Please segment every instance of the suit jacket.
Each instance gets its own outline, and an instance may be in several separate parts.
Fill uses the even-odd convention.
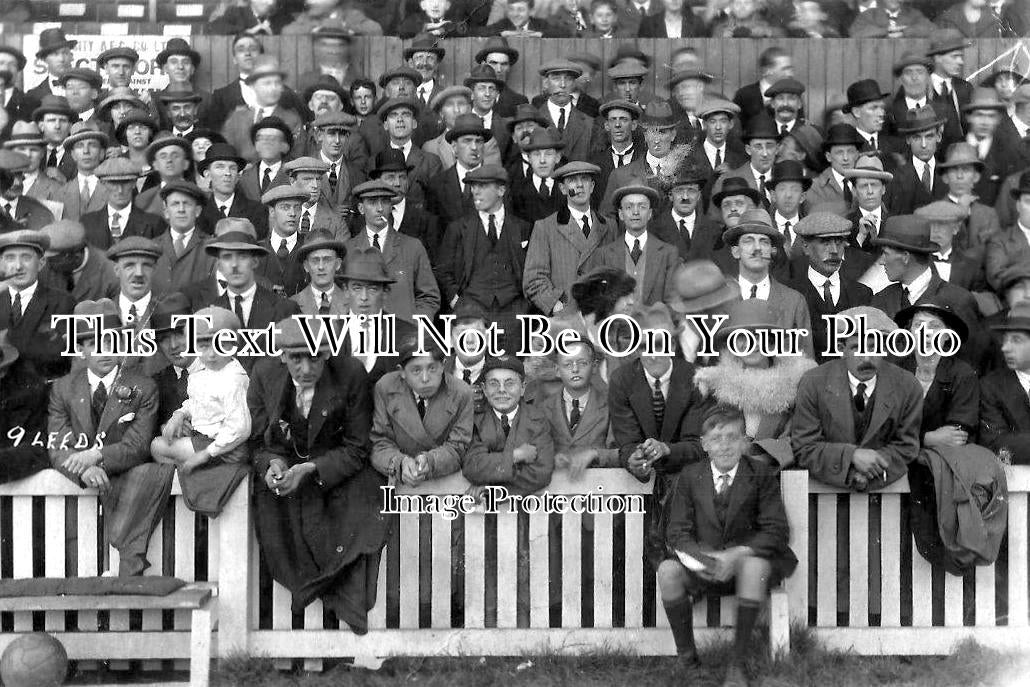
[[[63,219],[77,220],[85,214],[106,208],[107,203],[107,193],[103,184],[98,180],[93,193],[88,202],[84,207],[81,200],[77,177],[73,176],[61,189],[56,199],[64,205]]]
[[[611,219],[613,223],[618,222],[617,211],[613,203],[614,192],[619,188],[634,183],[644,183],[659,191],[659,198],[666,198],[667,194],[661,187],[660,181],[653,173],[646,159],[646,152],[635,155],[633,161],[614,170],[609,177],[599,209],[602,215]],[[652,208],[654,213],[664,212],[668,205],[668,201],[662,201],[658,208]]]
[[[572,220],[566,205],[564,210],[539,221],[534,225],[526,255],[522,281],[524,293],[545,314],[550,314],[556,303],[560,301],[567,306],[571,301],[571,285],[588,271],[601,248],[613,238],[609,225],[594,212],[590,213],[589,220],[591,229],[589,237],[584,237],[581,226]]]
[[[1030,259],[1030,245],[1017,223],[1013,222],[1005,230],[994,235],[988,240],[984,258],[984,266],[987,280],[992,289],[999,291],[1001,283],[1000,279],[1002,271],[1010,266]]]
[[[987,375],[982,381],[980,399],[979,439],[982,444],[993,451],[1008,449],[1012,456],[1012,464],[1030,464],[1030,403],[1014,371],[1010,369],[999,369]]]
[[[398,232],[419,240],[425,248],[431,264],[436,264],[442,238],[442,230],[438,218],[433,214],[427,211],[424,206],[417,205],[409,202],[406,205]],[[350,225],[349,234],[341,240],[345,240],[365,232],[365,222],[363,216],[356,215]]]
[[[955,77],[950,80],[955,98],[947,97],[935,91],[931,94],[934,102],[941,102],[948,111],[948,116],[943,134],[943,140],[954,141],[963,140],[965,135],[964,114],[954,106],[956,97],[960,108],[970,102],[974,88],[969,82],[961,78]]]
[[[427,209],[436,216],[445,227],[460,219],[470,212],[475,212],[475,207],[472,202],[470,192],[463,194],[458,178],[456,168],[452,166],[430,182],[428,197]]]
[[[590,463],[590,467],[607,468],[621,467],[618,449],[615,445],[609,421],[608,394],[607,386],[598,381],[599,387],[591,386],[581,418],[574,431],[569,427],[568,410],[565,406],[563,393],[559,391],[547,397],[542,404],[544,414],[549,419],[551,435],[556,455],[561,454],[568,456],[575,452],[592,449],[597,451],[597,457]]]
[[[877,7],[858,14],[851,26],[848,35],[853,38],[887,38],[890,20],[885,9]],[[918,38],[928,38],[935,30],[936,26],[918,10],[907,7],[902,7],[895,21],[897,25],[904,26],[903,39]]]
[[[771,282],[768,302],[771,313],[776,323],[786,329],[804,329],[812,333],[812,322],[809,311],[809,307],[804,298],[799,292],[770,277]],[[805,356],[814,357],[812,335],[799,337]]]
[[[220,131],[229,115],[237,108],[246,104],[243,98],[240,78],[236,78],[226,85],[213,91],[211,97],[204,103],[198,117],[201,126],[216,131]],[[284,85],[283,89],[282,102],[285,108],[300,113],[306,112],[307,106],[292,88]],[[298,80],[299,85],[304,83]]]
[[[844,203],[843,189],[839,186],[833,176],[831,168],[827,168],[813,180],[812,186],[806,193],[806,200],[810,208],[811,207],[825,202]]]
[[[48,287],[37,280],[36,289],[28,303],[22,303],[22,315],[16,326],[8,326],[11,320],[12,302],[10,290],[6,288],[0,291],[0,326],[9,330],[10,342],[19,352],[22,358],[30,362],[37,373],[48,380],[66,373],[70,367],[71,357],[61,356],[65,346],[63,335],[65,327],[52,325],[51,318],[56,315],[71,315],[74,309],[74,301],[67,292]]]
[[[270,324],[276,323],[293,315],[300,313],[300,307],[296,302],[279,296],[267,287],[258,284],[247,321],[242,323],[243,328],[254,329],[264,329]],[[231,293],[227,290],[226,293],[218,297],[213,301],[212,305],[233,310],[230,298]],[[252,369],[255,358],[241,357],[240,361],[248,370]],[[248,360],[252,361],[250,366],[246,365]]]
[[[645,245],[643,254],[644,266],[643,284],[636,287],[641,295],[643,305],[650,305],[657,302],[670,303],[675,293],[674,273],[680,262],[678,250],[674,246],[664,242],[651,233]],[[625,270],[628,252],[627,244],[623,239],[624,235],[620,235],[599,249],[591,268],[602,266]]]
[[[509,187],[511,195],[511,206],[516,214],[522,219],[532,224],[556,213],[561,207],[566,205],[566,198],[559,188],[556,180],[551,179],[551,187],[546,196],[542,196],[535,184],[536,178],[532,175],[512,183]]]
[[[301,312],[306,315],[318,315],[320,304],[316,299],[309,285],[289,298],[298,305]],[[345,302],[346,296],[345,292],[338,286],[334,285],[330,297],[330,307],[329,314],[335,316],[340,316],[348,314],[349,308]]]
[[[237,184],[237,189],[251,200],[259,202],[262,195],[259,176],[260,163],[256,163],[247,167],[241,174]],[[289,178],[280,166],[278,173],[271,180],[269,188],[283,184],[289,183]]]
[[[916,173],[911,157],[906,160],[906,164],[895,171],[893,180],[888,184],[885,198],[890,215],[912,214],[917,208],[925,206],[935,201],[947,198],[948,189],[946,184],[941,177],[941,169],[935,165],[932,183],[932,193],[928,191]]]
[[[593,118],[584,113],[579,107],[571,107],[569,111],[565,128],[562,134],[561,139],[565,146],[563,153],[568,160],[588,160],[591,150],[591,137],[593,129]],[[546,103],[543,103],[538,109],[541,116],[548,121],[550,127],[556,127],[557,123],[553,121]]]
[[[274,292],[284,298],[291,297],[303,289],[308,284],[308,277],[298,256],[298,252],[304,242],[304,238],[299,236],[292,250],[285,259],[280,259],[277,254],[277,250],[282,238],[273,232],[271,236],[261,241],[260,245],[267,249],[269,253],[261,257],[256,275],[268,280]]]
[[[79,303],[85,300],[95,300],[106,297],[115,298],[118,294],[120,287],[118,278],[114,271],[113,263],[107,259],[103,251],[92,249],[87,244],[84,264],[71,275],[71,285],[68,276],[58,273],[46,265],[40,273],[40,283],[64,293],[69,293],[74,303]]]
[[[539,491],[548,485],[554,470],[554,448],[549,421],[543,409],[533,404],[521,402],[507,437],[503,431],[499,417],[489,405],[484,411],[475,415],[471,442],[462,464],[462,473],[473,485],[504,486],[512,493],[527,494]],[[536,448],[535,458],[528,462],[515,462],[513,452],[524,444]]]
[[[370,392],[377,382],[386,374],[397,370],[399,362],[399,356],[378,355],[371,368],[365,368],[367,373],[367,380]],[[397,318],[395,322],[395,341],[399,342],[416,335],[417,329],[415,325],[407,321]],[[343,337],[339,354],[333,358],[345,358],[354,359],[348,331]]]
[[[23,195],[19,197],[17,205],[15,209],[15,221],[26,229],[38,231],[55,221],[54,216],[49,209],[33,197]]]
[[[950,276],[946,281],[974,293],[988,291],[983,265],[979,262],[953,249],[948,261],[951,266]],[[931,267],[939,277],[940,273],[935,263]]]
[[[0,97],[0,106],[7,112],[9,119],[6,125],[0,129],[0,140],[7,140],[13,129],[14,122],[21,120],[31,121],[31,111],[26,109],[27,101],[26,96],[20,88],[15,87],[9,101],[5,103],[1,102],[4,98]]]
[[[591,206],[599,207],[607,187],[608,180],[616,168],[609,139],[602,127],[599,131],[598,126],[602,121],[599,117],[595,122],[595,129],[592,141],[594,149],[588,161],[600,168],[600,172],[596,175],[594,190],[591,197]],[[646,154],[646,148],[641,137],[639,144],[635,133],[633,144],[627,151],[630,156],[624,160],[627,165]],[[641,130],[637,129],[637,134]]]
[[[666,13],[663,11],[656,14],[641,18],[638,38],[668,38],[666,23]],[[706,35],[704,22],[687,6],[682,13],[680,38],[701,37]]]
[[[1023,170],[1030,162],[1024,158],[1019,147],[1003,137],[999,137],[996,133],[986,157],[983,158],[984,167],[979,182],[973,187],[973,193],[978,196],[979,201],[989,206],[993,206],[997,199],[1000,187],[1007,177]],[[1007,117],[1002,119],[1010,122]]]
[[[733,102],[741,108],[741,112],[740,119],[745,122],[758,115],[766,112],[766,108],[764,99],[759,81],[740,87],[733,97]]]
[[[710,259],[721,244],[721,239],[724,229],[722,225],[703,215],[698,207],[694,212],[695,219],[693,235],[689,237],[684,235],[680,228],[674,222],[671,210],[666,210],[653,218],[649,226],[649,230],[664,242],[676,246],[681,261],[685,262],[702,259]]]
[[[258,162],[258,157],[250,136],[251,127],[254,123],[255,110],[248,107],[241,106],[229,114],[221,130],[222,134],[226,141],[235,147],[241,157],[252,164]],[[282,102],[274,108],[272,115],[283,120],[293,133],[294,145],[302,140],[303,128],[303,121],[297,113],[284,107]]]
[[[434,268],[444,305],[450,305],[456,296],[460,296],[469,284],[476,266],[475,261],[477,241],[489,241],[477,212],[473,212],[450,224],[445,233],[440,254],[440,261]],[[507,251],[512,272],[516,275],[523,275],[527,249],[533,227],[506,210],[497,249]]]
[[[233,201],[229,208],[228,217],[248,219],[254,226],[259,240],[267,238],[269,234],[269,227],[268,222],[269,212],[268,208],[256,200],[252,200],[243,192],[237,191],[233,196]],[[213,235],[217,223],[223,216],[212,194],[204,204],[200,217],[197,221],[197,225],[206,233]]]
[[[450,143],[446,141],[445,133],[441,133],[434,138],[425,142],[422,146],[423,152],[434,155],[441,161],[442,168],[445,172],[455,165],[456,160],[453,149]],[[492,138],[485,143],[483,151],[483,165],[501,165],[503,161],[501,149],[497,139]],[[493,126],[497,126],[496,120]]]
[[[577,97],[573,100],[573,108],[593,119],[596,119],[599,113],[600,102],[593,96],[586,93],[580,92]],[[543,107],[547,99],[546,94],[540,93],[533,97],[529,102],[537,109]]]
[[[23,191],[24,195],[37,200],[48,200],[58,202],[57,197],[63,183],[51,177],[46,172],[42,172],[37,175],[35,180],[27,191]]]
[[[404,380],[400,371],[394,371],[385,375],[374,385],[374,413],[371,436],[373,444],[371,458],[372,463],[382,474],[399,479],[401,458],[405,456],[414,458],[420,454],[427,456],[430,479],[436,479],[459,471],[473,434],[473,396],[472,387],[446,374],[438,392],[427,402],[425,418],[419,417],[413,392]]]
[[[663,4],[658,0],[650,0],[645,16],[642,16],[630,2],[622,3],[617,13],[617,19],[616,26],[625,30],[627,35],[633,37],[639,35],[645,17],[651,17],[663,11]]]
[[[706,152],[703,147],[703,140],[694,147],[690,158],[704,174],[707,179],[702,188],[702,198],[703,208],[707,210],[709,206],[714,184],[722,175],[714,170]],[[730,169],[737,169],[747,164],[749,160],[747,153],[727,141],[723,162]]]
[[[868,483],[869,490],[879,489],[897,480],[906,473],[908,464],[917,457],[920,445],[920,425],[923,394],[921,387],[913,375],[890,363],[884,361],[879,368],[867,429],[863,436],[856,436],[853,411],[853,400],[844,359],[837,359],[826,363],[806,373],[799,384],[791,433],[792,447],[799,466],[807,469],[815,479],[838,487],[855,488],[854,475],[850,469],[855,448],[866,448],[878,451],[888,462],[887,478],[879,477]]]
[[[669,502],[667,544],[669,548],[695,556],[740,546],[748,546],[754,555],[770,562],[774,579],[782,579],[793,573],[798,561],[789,546],[790,530],[779,486],[779,476],[774,468],[750,457],[743,456],[737,466],[737,471],[726,496],[728,502],[722,518],[718,515],[715,501],[716,495],[711,463],[706,459],[686,466],[672,484]]]
[[[130,205],[128,218],[124,226],[121,238],[136,236],[155,240],[164,231],[165,223],[161,217],[147,213],[134,206]],[[113,238],[110,231],[108,210],[106,207],[100,210],[88,213],[81,217],[80,221],[85,227],[87,243],[103,251],[107,250],[116,242]]]
[[[494,108],[495,115],[507,118],[513,117],[515,113],[517,106],[529,102],[525,95],[506,86],[501,89],[497,102],[496,101]]]
[[[395,230],[388,230],[382,252],[389,273],[396,282],[391,285],[384,304],[384,309],[402,319],[412,321],[415,313],[432,319],[440,309],[440,294],[426,250],[420,241]],[[348,253],[371,248],[367,233],[363,231],[347,240]]]
[[[442,172],[444,168],[442,161],[435,154],[427,152],[418,146],[413,144],[406,160],[407,164],[413,168],[408,174],[409,186],[407,198],[417,204],[421,204],[425,202],[426,195],[430,182]]]
[[[176,256],[170,229],[162,233],[156,240],[162,246],[162,256],[158,259],[153,279],[153,291],[160,295],[184,290],[190,285],[215,273],[215,259],[206,254],[203,244],[211,237],[195,228],[181,256]]]
[[[827,347],[827,328],[823,319],[824,315],[836,314],[853,307],[869,305],[873,296],[871,289],[857,281],[841,275],[840,295],[836,303],[829,305],[823,298],[821,289],[817,289],[807,277],[807,260],[806,270],[787,284],[803,297],[807,305],[812,328],[812,342],[816,361],[820,364],[834,358],[823,354]]]

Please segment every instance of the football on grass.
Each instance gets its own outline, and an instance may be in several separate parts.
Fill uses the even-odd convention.
[[[0,658],[0,679],[5,687],[56,687],[64,683],[67,671],[68,661],[66,650],[57,639],[48,634],[39,632],[21,635],[9,644]]]

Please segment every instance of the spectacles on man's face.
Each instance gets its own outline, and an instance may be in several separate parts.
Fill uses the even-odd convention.
[[[485,385],[488,390],[495,392],[503,389],[509,393],[517,391],[522,381],[515,379],[509,379],[502,382],[494,379],[486,382]]]

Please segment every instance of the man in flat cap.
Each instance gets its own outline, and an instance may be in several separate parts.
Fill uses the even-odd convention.
[[[76,174],[76,163],[63,145],[64,140],[68,137],[75,115],[64,96],[47,95],[32,112],[31,119],[38,126],[46,141],[47,149],[44,160],[45,170],[63,183]]]
[[[44,164],[47,150],[46,141],[36,123],[28,121],[14,122],[9,137],[3,142],[3,149],[29,157],[29,165],[22,178],[22,194],[41,201],[53,201],[63,182],[58,181],[53,177],[60,175],[55,168],[52,172],[53,176],[48,174]]]
[[[157,242],[162,246],[162,255],[158,262],[154,283],[156,291],[160,294],[183,291],[188,286],[213,274],[214,266],[212,258],[205,253],[203,244],[209,236],[196,226],[207,195],[195,185],[184,181],[168,183],[160,192],[164,205],[164,216],[169,228],[158,237]]]
[[[409,192],[414,202],[424,202],[426,190],[429,186],[431,181],[443,171],[443,163],[435,154],[425,151],[414,142],[412,138],[420,124],[419,115],[421,107],[416,100],[408,98],[398,98],[386,101],[378,110],[378,115],[389,138],[389,147],[400,151],[404,154],[406,163],[412,168],[409,174]]]
[[[110,90],[130,87],[132,78],[135,73],[140,57],[137,51],[127,46],[116,46],[103,51],[97,58],[97,69],[107,76],[108,88],[100,92],[99,97],[104,98],[109,94]]]
[[[421,241],[401,233],[393,225],[393,206],[396,200],[396,193],[393,187],[381,181],[368,181],[354,188],[354,195],[359,211],[364,220],[359,232],[346,241],[348,251],[358,252],[370,248],[378,250],[382,253],[389,272],[394,281],[386,298],[385,310],[394,314],[400,319],[412,321],[415,315],[420,315],[432,320],[440,309],[440,294],[428,255]]]
[[[113,297],[118,293],[119,282],[112,263],[101,250],[91,247],[87,244],[85,229],[81,223],[73,220],[58,220],[43,228],[42,233],[49,238],[50,243],[45,255],[46,263],[40,274],[40,283],[69,294],[76,304],[88,300]]]
[[[223,143],[214,143],[207,151],[204,159],[197,164],[197,171],[208,180],[211,194],[205,201],[197,223],[204,233],[213,233],[214,227],[220,219],[227,217],[240,217],[249,220],[255,228],[260,240],[268,236],[268,210],[264,205],[247,197],[238,187],[241,172],[246,164],[231,145]]]
[[[323,189],[323,194],[328,202],[337,206],[344,205],[349,201],[351,189],[364,180],[364,169],[369,161],[368,152],[361,137],[353,134],[358,122],[354,116],[342,111],[319,114],[310,126],[314,129],[314,149],[309,148],[304,158],[316,158],[324,167],[325,171],[319,171],[320,185]]]
[[[341,287],[336,284],[336,278],[340,275],[347,252],[346,246],[342,241],[336,240],[332,233],[322,230],[310,234],[298,250],[297,255],[308,278],[308,284],[299,292],[291,297],[299,306],[304,315],[346,315],[349,309],[346,303],[346,295]]]
[[[118,294],[114,299],[122,325],[137,333],[149,327],[159,299],[154,295],[152,288],[156,264],[162,253],[160,245],[150,239],[136,236],[124,239],[109,250],[107,256],[114,264],[119,283]],[[127,356],[122,359],[123,370],[149,370],[154,364],[149,356]]]
[[[513,355],[521,349],[521,330],[516,315],[528,313],[530,305],[524,295],[522,283],[526,251],[532,230],[530,225],[514,216],[503,205],[509,182],[504,168],[486,165],[467,173],[466,178],[475,208],[449,224],[444,237],[438,263],[434,267],[445,307],[454,308],[460,300],[468,299],[477,303],[483,308],[492,322],[497,322],[504,331],[501,341],[506,352]]]
[[[59,79],[65,90],[65,95],[70,107],[77,117],[79,122],[99,123],[95,110],[102,81],[101,76],[93,69],[76,67],[67,71]]]
[[[164,231],[164,221],[162,217],[145,212],[132,204],[137,182],[141,171],[137,164],[126,158],[117,157],[106,160],[96,169],[96,175],[104,189],[107,199],[106,207],[83,215],[80,220],[86,231],[87,243],[104,252],[120,240],[132,236],[155,239]]]
[[[106,135],[94,124],[80,122],[73,126],[70,134],[63,145],[69,151],[76,164],[76,173],[62,188],[56,199],[64,205],[63,217],[69,219],[78,219],[84,214],[103,209],[107,202],[107,191],[100,182],[95,173],[100,164],[104,161],[109,141]]]
[[[803,116],[803,102],[802,97],[806,89],[803,83],[792,77],[786,77],[775,82],[764,94],[771,99],[767,108],[773,115],[778,133],[782,136],[792,132],[796,127],[804,124],[806,120]]]
[[[595,121],[592,142],[594,149],[588,161],[599,168],[599,174],[595,181],[594,206],[598,206],[606,188],[608,180],[615,169],[629,164],[646,153],[643,130],[638,124],[643,111],[642,107],[630,101],[614,98],[605,101],[599,107],[599,114]]]
[[[160,96],[164,93],[182,91],[195,92],[196,72],[201,63],[201,56],[185,39],[177,37],[168,40],[165,47],[156,57],[156,64],[168,78],[168,84],[164,89],[148,91],[142,95],[144,100],[149,102],[151,113],[162,130],[170,130],[173,124],[166,106]],[[200,109],[203,109],[203,102]]]
[[[298,219],[297,229],[302,237],[313,231],[324,230],[336,235],[346,235],[347,219],[353,212],[352,190],[354,183],[352,179],[361,177],[358,171],[341,168],[341,175],[336,181],[335,191],[332,182],[326,177],[330,167],[321,159],[309,157],[305,157],[292,160],[284,164],[283,169],[292,185],[296,188],[307,192],[308,196],[303,202]],[[279,187],[272,187],[272,191]]]
[[[297,253],[310,231],[303,232],[299,231],[303,204],[310,198],[308,190],[295,185],[281,185],[272,188],[262,196],[262,203],[266,206],[269,217],[270,231],[268,237],[261,242],[262,252],[256,274],[268,282],[276,294],[283,297],[291,297],[303,288],[306,277]]]
[[[703,102],[697,113],[704,130],[703,140],[693,150],[692,158],[705,177],[703,192],[704,208],[708,207],[712,191],[712,185],[718,177],[725,175],[731,170],[737,169],[747,162],[748,156],[737,139],[731,138],[741,109],[732,102],[720,99],[713,99]]]
[[[599,208],[601,213],[615,221],[618,214],[618,207],[612,202],[617,189],[646,180],[650,186],[664,188],[662,179],[673,177],[679,172],[674,168],[681,161],[679,157],[673,154],[677,122],[673,114],[671,106],[667,101],[653,100],[645,107],[637,125],[644,130],[644,139],[647,149],[641,154],[635,154],[632,161],[614,168],[609,176]],[[654,207],[655,212],[662,208]]]
[[[289,156],[294,143],[293,133],[283,121],[276,117],[269,117],[249,126],[251,145],[258,159],[242,172],[238,186],[251,200],[259,201],[263,194],[272,187],[290,182],[288,176],[283,168],[285,159]]]
[[[398,98],[414,98],[416,89],[421,82],[421,73],[405,65],[385,71],[378,79],[378,83],[383,92],[382,103]],[[370,116],[377,111],[375,105],[370,115],[365,117],[356,131],[364,140],[370,155],[374,155],[389,146],[389,137],[383,126],[382,120],[375,116]]]
[[[593,129],[593,118],[588,116],[574,106],[572,96],[575,80],[583,73],[583,69],[577,64],[568,60],[560,59],[547,62],[539,70],[540,76],[544,77],[547,100],[539,109],[540,114],[549,121],[549,126],[556,128],[566,146],[565,154],[568,160],[587,160],[591,151],[591,137]]]
[[[48,207],[35,198],[23,195],[25,173],[30,167],[30,157],[6,148],[0,151],[0,217],[4,218],[4,226],[13,225],[28,229],[39,230],[54,220],[54,216]]]
[[[444,135],[452,148],[456,163],[432,180],[427,190],[427,208],[446,225],[460,219],[474,209],[471,194],[471,185],[465,182],[467,175],[484,164],[484,155],[485,143],[492,138],[492,134],[482,126],[482,120],[476,115],[470,113],[457,116],[454,126]]]

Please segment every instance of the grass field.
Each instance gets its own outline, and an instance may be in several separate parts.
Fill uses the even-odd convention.
[[[573,685],[577,687],[676,686],[707,687],[721,685],[728,645],[721,645],[702,653],[703,669],[687,672],[680,669],[673,658],[640,657],[611,653],[575,657],[541,656],[518,658],[408,658],[387,660],[378,671],[356,669],[345,664],[329,665],[323,673],[279,672],[268,659],[241,657],[228,660],[217,672],[214,684],[225,687],[267,687],[280,686],[313,687],[412,685],[428,687],[483,687],[500,684],[504,687]],[[756,657],[748,667],[754,687],[809,687],[895,685],[938,687],[1011,687],[1030,684],[1030,655],[1003,654],[969,642],[962,645],[949,657],[867,657],[827,651],[816,645],[804,630],[792,633],[793,652],[782,661]]]

